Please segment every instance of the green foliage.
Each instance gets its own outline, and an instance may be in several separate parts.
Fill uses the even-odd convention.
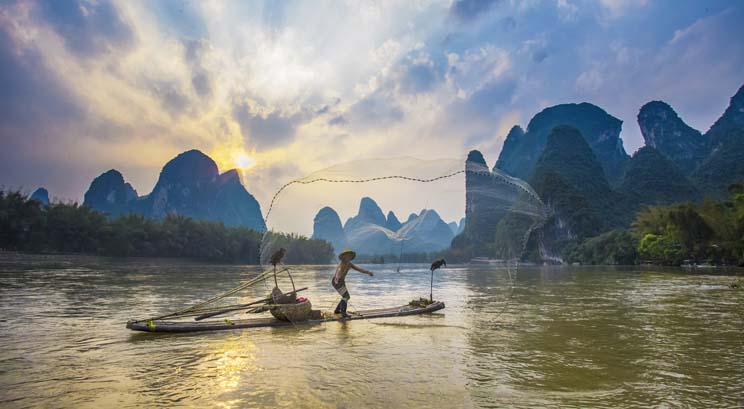
[[[158,222],[136,214],[127,214],[111,220],[107,219],[104,214],[76,204],[54,203],[47,207],[16,192],[0,192],[0,249],[30,252],[51,252],[96,254],[111,256],[175,257],[221,262],[257,264],[259,260],[259,249],[262,237],[262,233],[243,227],[228,227],[221,223],[191,219],[187,217],[171,215]],[[333,257],[333,250],[327,242],[299,236],[274,233],[272,238],[288,250],[286,261],[294,263],[327,263]]]
[[[72,253],[94,253],[99,250],[100,238],[106,236],[106,219],[104,215],[91,209],[73,204],[52,203],[40,214],[45,217],[43,234],[46,238],[45,242],[46,246],[61,252]]]
[[[44,230],[46,221],[43,215],[42,205],[37,201],[33,200],[27,200],[24,195],[17,192],[6,192],[0,191],[0,248],[17,248],[22,246],[34,250],[40,249],[43,244],[43,238],[41,232]]]
[[[681,244],[675,241],[673,237],[666,235],[649,234],[644,235],[639,244],[638,249],[639,256],[645,261],[663,265],[680,265],[684,259],[684,253]]]
[[[699,166],[692,175],[692,180],[697,184],[698,188],[711,197],[723,201],[727,196],[727,187],[744,179],[744,86],[742,86],[730,100],[730,104],[724,113],[713,125],[706,134],[708,152],[707,157]]]
[[[744,179],[744,131],[736,128],[721,131],[717,136],[720,143],[710,154],[708,158],[695,170],[691,177],[701,191],[714,199],[723,200],[727,195],[726,188],[730,185]]]
[[[637,151],[627,164],[623,181],[618,191],[628,198],[628,204],[635,211],[643,205],[661,205],[691,201],[701,201],[701,195],[679,168],[653,147],[645,146]]]
[[[668,214],[668,219],[670,223],[671,235],[681,243],[686,254],[699,254],[704,250],[700,247],[707,244],[713,237],[713,230],[698,212],[700,211],[690,204],[682,204],[671,207]]]
[[[638,250],[641,259],[660,264],[678,265],[686,260],[693,262],[708,262],[716,264],[729,264],[740,265],[744,264],[744,192],[742,185],[733,185],[729,190],[731,194],[731,200],[726,202],[715,202],[708,200],[701,204],[697,205],[687,203],[668,206],[649,207],[639,212],[632,226],[632,231],[636,237],[641,238]]]
[[[589,202],[562,178],[558,173],[550,171],[540,171],[534,178],[534,188],[548,206],[554,209],[555,215],[546,225],[551,226],[559,224],[555,218],[559,218],[571,228],[571,235],[580,238],[592,237],[601,232],[604,226],[603,220]]]
[[[494,258],[504,260],[521,259],[526,246],[526,234],[531,233],[530,229],[536,222],[534,218],[529,216],[517,213],[508,213],[499,223],[496,230],[493,242],[493,249],[490,253]]]
[[[579,130],[570,126],[557,126],[549,133],[547,144],[536,164],[531,183],[546,204],[552,207],[558,216],[572,226],[575,234],[580,237],[597,234],[605,228],[618,228],[626,226],[632,212],[623,197],[611,189],[601,165]]]
[[[467,262],[477,255],[482,253],[477,253],[468,235],[464,232],[455,237],[452,241],[449,249],[446,249],[440,252],[437,258],[445,258],[450,263],[463,263]]]
[[[272,242],[273,248],[285,248],[287,252],[284,262],[288,264],[325,264],[331,262],[334,256],[334,250],[331,244],[323,240],[315,239],[310,239],[304,236],[295,234],[281,234],[270,232],[267,239]]]
[[[700,204],[685,203],[666,206],[655,206],[647,207],[638,212],[630,230],[613,230],[585,240],[574,240],[557,246],[565,261],[573,263],[592,264],[634,264],[638,262],[644,262],[662,265],[679,265],[686,262],[737,265],[744,265],[744,185],[738,184],[730,186],[731,200],[727,202],[716,202],[708,200]]]
[[[620,265],[629,265],[636,264],[638,259],[638,241],[631,233],[626,230],[613,230],[589,239],[579,244],[573,243],[567,246],[564,252],[564,260],[570,263],[593,264]]]

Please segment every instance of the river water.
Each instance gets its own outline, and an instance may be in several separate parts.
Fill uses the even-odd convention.
[[[209,265],[159,260],[131,260],[52,256],[22,256],[0,255],[0,407],[290,407],[297,408],[348,407],[637,407],[644,406],[741,407],[744,403],[744,290],[729,287],[734,282],[744,285],[744,276],[701,271],[596,267],[519,267],[513,290],[506,270],[496,267],[453,266],[435,274],[434,297],[446,303],[446,309],[432,315],[306,326],[169,335],[130,332],[124,325],[128,318],[144,318],[219,293],[259,274],[257,267]],[[350,273],[351,309],[401,305],[416,297],[429,295],[429,274],[425,265],[405,265],[399,274],[393,265],[370,266],[376,277]],[[331,308],[337,298],[329,284],[333,266],[304,266],[293,269],[297,287],[311,287],[304,293],[316,307]],[[245,294],[245,301],[264,296],[269,289],[262,284]]]

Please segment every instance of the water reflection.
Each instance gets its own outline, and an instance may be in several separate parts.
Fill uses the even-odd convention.
[[[732,277],[657,271],[574,268],[520,268],[512,294],[506,272],[492,267],[453,267],[438,273],[433,294],[447,303],[445,311],[433,315],[299,327],[168,335],[131,333],[123,328],[125,320],[171,310],[230,288],[261,273],[256,267],[204,265],[166,261],[55,257],[2,256],[0,264],[0,406],[149,407],[344,407],[603,406],[737,406],[742,400],[744,293],[727,287]],[[373,266],[375,277],[349,276],[353,309],[402,305],[411,299],[429,294],[428,267],[420,264],[395,273],[394,266]],[[329,284],[333,266],[305,266],[294,272],[297,287],[311,287],[305,294],[317,308],[333,309],[338,297]],[[269,289],[259,286],[241,297],[242,301],[264,296]]]
[[[474,396],[479,405],[512,404],[528,400],[547,405],[591,406],[638,406],[659,405],[709,407],[741,404],[743,364],[736,356],[742,345],[741,328],[744,323],[741,292],[728,291],[720,283],[730,281],[730,277],[650,273],[625,269],[597,268],[522,268],[519,273],[515,295],[499,319],[499,323],[511,323],[506,330],[492,324],[495,317],[489,315],[494,304],[487,301],[489,292],[481,290],[495,280],[476,273],[467,275],[473,294],[485,293],[473,299],[467,314],[471,330],[468,338],[471,348],[469,365]],[[701,291],[701,280],[722,290],[717,292]],[[500,394],[488,393],[489,388],[500,390]]]

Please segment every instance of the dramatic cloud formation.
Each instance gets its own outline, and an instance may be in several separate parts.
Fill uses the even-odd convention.
[[[223,171],[254,159],[243,173],[248,187],[265,206],[273,191],[285,181],[342,160],[409,155],[417,157],[463,157],[472,148],[482,149],[490,165],[495,161],[508,130],[517,123],[523,126],[539,110],[557,103],[590,101],[625,121],[622,138],[631,153],[643,143],[634,120],[638,110],[647,101],[660,98],[672,104],[690,124],[704,132],[724,109],[729,98],[744,81],[744,5],[738,1],[679,2],[671,0],[502,0],[498,1],[446,0],[388,2],[314,1],[277,2],[48,0],[2,2],[0,10],[0,185],[30,189],[43,185],[59,198],[79,200],[93,177],[113,167],[121,171],[141,193],[150,191],[164,162],[183,151],[197,147],[215,158]]]

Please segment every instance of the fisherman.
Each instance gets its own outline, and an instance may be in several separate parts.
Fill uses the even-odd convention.
[[[338,304],[334,312],[337,314],[341,314],[343,318],[348,318],[347,309],[350,296],[345,284],[345,278],[350,269],[352,269],[371,276],[375,275],[371,272],[350,262],[355,258],[356,254],[353,250],[345,249],[338,255],[340,261],[332,280],[332,284],[334,288],[342,297],[342,299]]]

